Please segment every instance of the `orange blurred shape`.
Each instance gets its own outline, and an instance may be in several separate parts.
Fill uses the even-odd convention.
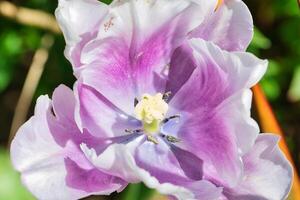
[[[217,11],[224,1],[225,0],[218,0],[217,4],[215,8],[215,11]],[[300,0],[299,0],[299,1],[300,1]]]
[[[294,170],[294,177],[293,184],[290,195],[289,195],[288,199],[291,200],[300,200],[300,186],[299,177],[296,170],[293,160],[286,143],[284,139],[284,135],[268,102],[266,98],[264,93],[259,85],[257,85],[252,88],[254,96],[254,103],[257,110],[260,126],[262,130],[262,132],[273,133],[281,137],[280,144],[279,142],[280,147],[286,156],[288,160],[292,163]]]

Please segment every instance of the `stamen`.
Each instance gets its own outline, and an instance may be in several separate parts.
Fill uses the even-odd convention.
[[[164,139],[165,137],[167,141],[172,143],[176,143],[181,141],[181,140],[173,136],[162,134],[161,135]]]
[[[170,90],[169,92],[164,93],[162,99],[166,102],[167,102],[171,94]]]
[[[134,107],[136,107],[136,106],[139,102],[139,101],[136,97],[134,100]]]
[[[125,129],[125,132],[133,134],[138,133],[140,133],[144,131],[141,129],[132,130],[130,129]]]
[[[176,115],[174,115],[164,119],[162,122],[164,124],[171,120],[176,118],[180,118],[180,115],[178,114]]]
[[[50,111],[53,116],[56,117],[56,116],[53,106],[51,106]]]
[[[152,142],[157,145],[158,144],[159,144],[156,138],[151,135],[148,135],[147,138],[148,141]]]
[[[177,143],[181,141],[181,140],[173,136],[171,136],[167,135],[166,137],[167,141],[171,142],[172,143]]]

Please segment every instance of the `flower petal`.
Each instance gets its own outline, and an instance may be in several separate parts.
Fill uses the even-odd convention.
[[[172,144],[168,145],[162,138],[158,138],[158,144],[155,144],[146,140],[140,144],[133,154],[137,165],[141,168],[147,170],[150,174],[158,179],[160,183],[168,182],[174,184],[184,186],[189,182],[200,180],[202,179],[202,161],[193,154],[183,150],[179,148]]]
[[[274,135],[262,134],[258,136],[258,137],[251,151],[244,156],[243,159],[245,167],[245,172],[243,180],[236,188],[225,191],[224,194],[226,196],[231,200],[239,200],[237,199],[250,200],[255,199],[282,200],[286,199],[291,187],[293,174],[292,173],[292,168],[290,164],[285,157],[279,148],[278,145],[279,138]]]
[[[227,124],[230,124],[231,128],[231,132],[234,133],[239,151],[240,155],[244,155],[246,153],[252,148],[259,133],[259,128],[257,122],[251,118],[251,112],[250,114],[252,99],[252,93],[250,89],[246,89],[238,92],[233,95],[220,104],[217,109],[220,114],[225,119]]]
[[[20,128],[11,145],[11,157],[14,167],[21,172],[23,184],[39,199],[73,199],[85,196],[85,192],[69,188],[66,184],[64,177],[66,176],[66,172],[64,164],[64,158],[61,154],[63,153],[63,149],[55,143],[48,129],[46,119],[46,112],[50,103],[48,97],[43,96],[38,99],[37,106],[35,112],[35,116],[33,117]]]
[[[114,1],[110,7],[110,11],[101,25],[97,39],[94,40],[87,44],[82,51],[81,58],[81,62],[84,64],[80,70],[76,70],[77,77],[82,77],[84,83],[95,88],[110,101],[125,112],[129,112],[132,109],[122,106],[119,97],[122,96],[122,101],[130,105],[134,97],[138,97],[145,93],[151,94],[164,91],[166,82],[167,67],[173,50],[180,45],[185,40],[187,33],[202,22],[207,12],[213,11],[214,5],[214,1],[204,1],[176,0],[172,1],[166,0],[162,0],[158,1],[154,0],[146,1],[142,0],[134,1]],[[101,81],[98,77],[102,77]]]
[[[104,97],[94,89],[88,86],[82,84],[79,82],[75,89],[77,94],[78,112],[76,112],[78,123],[82,130],[86,129],[93,135],[97,137],[103,138],[107,138],[125,135],[127,134],[125,130],[130,129],[134,130],[140,128],[141,126],[140,122],[136,120],[131,116],[127,115],[117,108],[110,102]]]
[[[170,101],[170,114],[181,114],[179,128],[174,128],[173,133],[178,132],[177,137],[183,140],[187,149],[200,157],[206,163],[211,163],[215,168],[219,177],[224,181],[231,186],[237,184],[242,174],[242,165],[239,157],[249,148],[243,141],[253,141],[255,137],[258,133],[257,126],[250,117],[249,112],[251,96],[247,95],[242,99],[239,98],[243,95],[237,93],[250,87],[258,81],[266,70],[266,62],[262,61],[247,53],[229,53],[208,42],[198,39],[192,39],[189,43],[192,49],[192,53],[183,49],[183,55],[195,57],[193,62],[195,66],[193,71],[189,77]],[[241,139],[241,133],[238,133],[234,125],[241,126],[247,127],[247,139]],[[191,72],[191,59],[186,59],[186,63],[179,62],[180,66]],[[240,114],[234,118],[228,119],[228,117],[237,113]],[[233,120],[238,118],[244,121]],[[172,73],[178,76],[180,74]]]
[[[94,88],[109,101],[115,106],[124,112],[128,114],[132,114],[134,106],[134,98],[137,97],[136,95],[133,77],[132,76],[130,62],[128,53],[129,49],[128,48],[122,39],[116,38],[110,38],[102,40],[95,41],[86,46],[83,51],[88,51],[89,53],[81,55],[85,58],[81,62],[88,63],[80,69],[76,71],[76,72],[84,84]]]
[[[190,34],[190,38],[201,38],[208,41],[212,41],[223,49],[230,51],[244,51],[248,46],[253,36],[253,20],[251,14],[249,10],[243,1],[239,0],[226,0],[214,13],[207,17],[205,21]]]
[[[72,61],[71,56],[72,58],[72,52],[74,48],[81,39],[85,40],[93,35],[97,31],[97,27],[108,11],[108,6],[96,0],[59,0],[58,8],[56,9],[55,14],[58,22],[64,34],[67,45],[65,53],[66,57],[69,58],[72,63],[76,62],[76,58]],[[80,48],[82,48],[83,44],[77,46]]]
[[[66,178],[67,185],[73,188],[84,191],[91,194],[97,194],[99,195],[104,194],[106,195],[111,193],[117,190],[119,191],[126,187],[127,183],[123,180],[117,177],[112,176],[108,174],[102,173],[97,169],[96,168],[84,169],[80,167],[77,163],[72,160],[68,158],[66,159],[65,160],[65,164],[67,173]],[[100,191],[98,192],[94,193],[96,192],[94,191]]]
[[[39,199],[78,199],[93,194],[108,194],[123,187],[127,183],[120,179],[116,179],[100,171],[95,169],[85,157],[76,143],[71,137],[67,139],[71,135],[79,132],[67,129],[75,127],[69,126],[64,129],[58,128],[62,126],[61,122],[67,124],[64,120],[69,120],[68,109],[65,116],[59,109],[60,102],[56,102],[51,105],[50,98],[43,96],[38,99],[34,116],[20,128],[11,145],[11,158],[14,166],[21,174],[23,182],[30,191]],[[111,177],[112,183],[104,187],[100,181],[97,185],[87,185],[81,188],[67,181],[69,179],[84,182],[91,180],[96,177]],[[57,135],[51,132],[48,122],[48,118],[51,114],[51,106],[56,105],[55,110],[59,118],[56,122],[59,127],[54,130],[61,130]],[[68,169],[65,162],[66,159],[70,160],[78,166],[82,171],[86,171],[85,176],[79,177],[74,176]],[[60,86],[55,93],[55,101],[64,100],[60,97],[61,91],[67,91],[64,86]],[[65,97],[69,97],[67,92]],[[57,143],[60,138],[62,141]],[[73,99],[69,99],[71,103]],[[66,136],[60,135],[64,133]]]
[[[182,86],[187,89],[182,89],[181,93],[186,92],[183,96],[185,101],[178,100],[178,102],[185,103],[179,107],[183,110],[186,105],[193,106],[208,104],[217,105],[233,93],[244,88],[249,88],[256,84],[262,77],[266,71],[268,62],[265,60],[261,60],[249,53],[239,52],[234,52],[232,53],[222,50],[217,46],[210,42],[206,42],[200,39],[191,39],[188,43],[183,45],[176,50],[172,58],[171,63],[169,76],[167,84],[167,91],[172,91],[173,97]],[[193,85],[198,85],[198,99],[192,98],[186,98],[192,92],[187,90],[189,88],[195,91]],[[189,80],[188,84],[184,85],[191,77],[195,82]]]
[[[136,183],[142,181],[150,188],[156,189],[159,193],[167,195],[171,195],[180,200],[191,199],[200,199],[213,200],[221,194],[222,190],[221,188],[218,188],[212,184],[206,181],[199,181],[191,184],[184,187],[180,186],[170,183],[161,183],[145,169],[138,167],[132,154],[134,150],[138,145],[141,141],[141,138],[127,145],[121,144],[113,144],[106,149],[103,153],[98,156],[94,150],[89,148],[84,144],[81,146],[83,151],[93,164],[102,170],[103,169],[109,170],[111,172],[113,171],[121,177],[130,182]],[[192,189],[197,189],[197,193],[193,193]],[[191,190],[187,188],[191,186]]]

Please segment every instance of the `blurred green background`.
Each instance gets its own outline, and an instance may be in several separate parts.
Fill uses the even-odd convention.
[[[286,139],[298,169],[300,166],[300,110],[300,15],[298,6],[296,0],[245,0],[244,2],[248,5],[253,15],[256,28],[254,38],[248,50],[261,58],[269,59],[270,63],[268,71],[261,83],[264,90],[286,135]],[[21,186],[18,174],[11,167],[7,147],[9,135],[16,105],[18,100],[35,51],[41,46],[41,38],[45,35],[46,31],[38,28],[22,25],[14,20],[4,17],[0,15],[0,132],[0,199],[11,200],[21,199],[25,200],[34,198]],[[42,94],[47,94],[51,95],[54,88],[63,83],[71,87],[75,79],[72,74],[71,66],[65,58],[63,54],[64,46],[64,40],[61,34],[54,35],[54,43],[49,52],[49,57],[29,110],[26,116],[31,116],[35,101],[38,96]],[[44,11],[48,13],[53,13],[57,5],[57,1],[49,0],[16,0],[10,1],[16,5]],[[150,198],[150,192],[142,185],[133,185],[128,188],[121,198],[126,200],[145,199]],[[121,197],[115,195],[110,199],[118,199]],[[105,1],[107,4],[110,0]]]

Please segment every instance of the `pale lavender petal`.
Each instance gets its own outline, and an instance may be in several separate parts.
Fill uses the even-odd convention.
[[[130,57],[133,62],[133,67],[135,71],[135,77],[137,82],[138,94],[148,92],[149,94],[164,90],[166,78],[164,76],[167,70],[171,55],[176,48],[185,40],[188,33],[195,27],[203,21],[207,13],[213,10],[214,1],[204,1],[176,0],[172,1],[164,0],[159,1],[152,1],[148,2],[142,1],[131,1],[133,9],[134,21],[133,34],[130,46]]]
[[[56,144],[47,126],[46,117],[46,112],[51,101],[46,97],[40,97],[38,100],[34,116],[20,128],[11,145],[11,158],[14,166],[21,174],[23,184],[39,199],[75,199],[88,195],[83,191],[73,189],[67,186],[65,180],[66,172],[64,164],[64,150],[60,146]]]
[[[242,174],[242,165],[238,151],[238,149],[235,138],[234,132],[231,132],[231,125],[226,123],[226,119],[215,110],[211,109],[202,109],[204,108],[193,111],[190,115],[184,115],[180,118],[183,122],[176,135],[181,141],[181,144],[184,148],[198,156],[203,162],[203,168],[205,176],[216,178],[224,184],[224,185],[233,186],[237,184]]]
[[[136,148],[136,147],[145,139],[141,138],[134,141],[129,144],[114,144],[110,146],[101,154],[97,155],[95,150],[89,148],[84,144],[81,146],[84,153],[95,166],[102,170],[108,170],[109,172],[113,172],[124,178],[125,180],[129,180],[134,183],[141,181],[150,188],[156,189],[159,193],[167,195],[171,195],[179,200],[194,199],[200,199],[213,200],[221,194],[223,188],[219,188],[210,183],[206,181],[198,181],[194,183],[193,182],[188,185],[184,187],[174,184],[168,182],[160,183],[158,179],[150,174],[148,171],[138,166],[135,161],[133,154]],[[197,187],[197,192],[193,191]]]
[[[81,49],[83,44],[93,37],[94,33],[97,33],[97,28],[104,17],[108,11],[108,6],[96,0],[59,0],[59,3],[55,13],[57,20],[64,34],[65,39],[67,44],[65,54],[68,59],[76,66],[79,62],[76,57],[72,55],[75,47],[76,51]],[[76,43],[82,43],[79,45]]]
[[[81,168],[77,163],[72,160],[68,158],[65,160],[66,172],[67,170],[66,181],[67,185],[75,189],[82,190],[88,193],[95,193],[95,191],[99,191],[98,195],[99,194],[106,194],[111,193],[117,190],[119,191],[120,189],[124,188],[127,184],[125,181],[117,177],[112,176],[104,173],[101,173],[98,169],[94,168],[86,169]]]
[[[201,38],[208,41],[212,41],[223,49],[230,51],[244,51],[248,46],[252,38],[253,34],[253,20],[251,14],[249,10],[243,1],[239,0],[226,0],[215,12],[207,17],[204,22],[195,29],[190,35],[191,38]]]
[[[243,161],[245,166],[245,173],[242,181],[236,188],[230,189],[225,190],[224,195],[228,197],[228,199],[233,200],[252,200],[256,199],[267,200],[282,200],[286,199],[291,187],[293,174],[291,165],[290,164],[282,152],[279,148],[278,143],[279,139],[277,136],[269,134],[262,134],[258,136],[258,137],[253,147],[250,152],[243,157]]]
[[[125,112],[130,112],[131,109],[122,106],[118,100],[121,95],[124,99],[125,104],[130,105],[129,99],[133,96],[140,96],[144,93],[150,93],[161,92],[165,89],[166,77],[171,55],[175,48],[182,44],[186,37],[187,33],[201,23],[208,12],[212,12],[216,2],[212,1],[201,1],[177,0],[173,1],[164,0],[160,1],[127,1],[119,2],[115,1],[110,7],[110,12],[100,26],[98,38],[85,46],[82,51],[81,56],[82,69],[75,72],[78,77],[82,77],[84,83],[96,88],[100,93]]]
[[[103,188],[100,182],[92,187],[86,188],[72,187],[76,185],[70,185],[66,180],[67,176],[72,179],[72,173],[66,168],[65,159],[71,159],[81,170],[94,173],[86,173],[86,176],[81,177],[81,181],[86,181],[95,177],[106,177],[110,176],[98,170],[93,170],[94,168],[81,151],[79,147],[76,143],[75,135],[71,135],[77,133],[80,139],[81,135],[78,131],[73,130],[75,122],[70,122],[70,126],[62,127],[63,124],[67,125],[71,117],[69,114],[74,97],[69,99],[70,104],[70,106],[64,104],[68,99],[64,99],[60,96],[63,95],[62,91],[66,92],[65,98],[70,97],[66,87],[60,86],[55,92],[55,103],[51,103],[50,99],[45,96],[40,97],[37,102],[34,116],[20,128],[11,145],[11,158],[14,166],[21,174],[22,181],[29,190],[39,199],[78,199],[93,194],[107,194],[124,187],[127,183],[119,179],[111,178],[113,181],[108,185]],[[56,134],[52,133],[48,123],[50,114],[53,117],[58,117],[57,122],[57,128],[60,132]],[[65,105],[67,109],[65,114],[60,110],[58,105]],[[51,107],[55,105],[55,113],[51,112]],[[79,181],[79,176],[75,179]],[[60,139],[63,141],[57,143]],[[86,143],[90,140],[84,140]],[[53,120],[52,126],[55,125]],[[98,190],[92,190],[96,188]]]
[[[134,156],[136,163],[139,167],[145,169],[161,183],[169,182],[170,183],[183,186],[190,182],[200,180],[202,179],[202,161],[194,155],[190,153],[179,148],[172,144],[167,144],[163,139],[159,138],[158,139],[159,144],[154,144],[146,140],[141,143],[136,150]]]
[[[78,120],[82,130],[86,129],[93,135],[97,137],[103,138],[107,138],[125,135],[128,134],[124,131],[127,129],[131,129],[134,130],[140,128],[141,126],[140,122],[132,117],[124,113],[116,107],[103,96],[94,89],[88,86],[84,85],[79,82],[75,89],[77,94],[79,111],[76,115],[78,115]]]
[[[191,47],[187,45],[189,44],[184,43],[184,44],[177,48],[172,55],[170,64],[169,69],[168,78],[165,91],[167,92],[171,92],[171,96],[170,98],[175,95],[178,91],[185,83],[190,77],[194,70],[197,66],[197,63],[193,55],[193,51]]]
[[[140,142],[143,138],[142,136],[134,140],[131,140],[125,143],[115,143],[108,146],[103,152],[97,153],[97,150],[84,143],[81,145],[81,149],[92,164],[102,171],[106,172],[115,176],[121,177],[128,182],[132,183],[136,183],[140,181],[138,174],[134,171],[135,165],[131,154],[136,148]]]
[[[237,145],[239,150],[238,151],[240,155],[244,155],[246,153],[252,148],[259,133],[259,128],[257,122],[251,118],[251,112],[250,114],[252,99],[252,93],[250,89],[246,89],[238,92],[233,95],[220,104],[217,109],[220,115],[222,115],[225,120],[231,127],[230,131],[235,134],[236,140]]]
[[[91,43],[85,47],[84,52],[89,52],[86,54],[82,54],[82,62],[87,64],[78,70],[76,72],[84,84],[92,87],[96,89],[100,94],[114,105],[120,109],[124,112],[130,114],[133,112],[134,104],[134,99],[136,96],[134,81],[132,77],[133,76],[129,59],[128,48],[123,40],[119,38],[110,38],[103,40],[95,41]]]
[[[93,136],[86,130],[80,131],[75,121],[75,109],[76,105],[73,91],[64,85],[61,85],[57,88],[56,88],[53,94],[52,107],[47,112],[47,120],[50,132],[54,139],[56,143],[63,147],[64,147],[69,140],[73,141],[76,145],[80,145],[83,141],[91,146],[95,147],[106,143],[101,138],[97,138]]]
[[[250,107],[249,103],[251,96],[246,95],[241,103],[239,96],[236,97],[232,96],[244,88],[249,88],[258,81],[266,70],[266,62],[262,61],[247,53],[229,53],[220,49],[211,43],[198,39],[189,41],[193,51],[189,52],[182,48],[183,55],[194,57],[195,68],[188,79],[170,101],[171,114],[181,114],[179,126],[175,127],[173,134],[177,133],[177,137],[183,140],[187,148],[201,158],[214,177],[218,176],[231,186],[237,184],[242,174],[242,166],[239,156],[248,149],[250,145],[244,146],[248,138],[251,144],[258,133],[257,126],[251,119],[248,111]],[[242,135],[236,132],[235,126],[243,126],[249,134],[245,139],[240,139],[246,135]],[[228,118],[236,113],[242,113],[244,117],[243,121],[240,121]],[[185,65],[181,62],[181,66],[190,70],[191,66],[191,59],[187,59]],[[209,167],[210,163],[214,166],[217,173]]]
[[[194,192],[195,198],[195,199],[200,200],[214,200],[219,199],[222,194],[223,188],[221,187],[217,187],[212,183],[208,181],[203,180],[201,181],[196,181],[191,184],[185,186],[188,188],[192,191]]]

